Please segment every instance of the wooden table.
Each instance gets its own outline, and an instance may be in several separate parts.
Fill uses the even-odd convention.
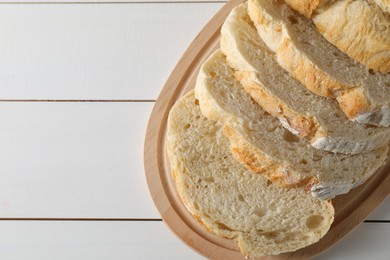
[[[225,1],[123,2],[74,2],[50,0],[46,3],[26,0],[21,3],[3,2],[0,7],[0,173],[0,259],[204,259],[174,236],[161,220],[148,192],[143,169],[143,144],[147,122],[154,103],[169,74],[186,48],[204,25],[223,5]],[[390,199],[388,198],[369,218],[344,240],[317,259],[390,259]]]

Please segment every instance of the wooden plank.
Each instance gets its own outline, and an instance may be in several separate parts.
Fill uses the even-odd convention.
[[[148,117],[154,103],[44,103],[34,102],[26,103],[0,103],[0,161],[1,180],[0,185],[0,218],[159,218],[149,194],[144,175],[142,155],[145,131]]]
[[[51,102],[47,103],[35,102],[0,102],[0,170],[1,174],[0,189],[0,218],[161,218],[155,209],[146,184],[143,166],[143,147],[146,125],[153,103],[78,102],[68,103]],[[390,220],[390,197],[368,218],[372,220]]]
[[[45,4],[49,3],[68,4],[89,4],[112,3],[127,4],[150,3],[216,3],[225,3],[228,1],[220,0],[83,0],[79,1],[73,0],[12,0],[8,1],[4,0],[0,0],[0,3],[7,4],[40,4],[44,3]]]
[[[42,222],[38,221],[0,221],[0,235],[1,255],[2,259],[33,259],[50,260],[54,258],[58,260],[65,259],[91,259],[95,260],[104,259],[189,259],[199,260],[204,258],[193,251],[172,234],[162,222],[122,222],[86,221],[80,222],[46,221]],[[388,235],[390,231],[390,224],[375,224],[369,223],[361,226],[345,239],[318,258],[319,260],[332,259],[355,260],[363,260],[367,259],[376,260],[388,259],[390,248],[388,244]]]
[[[50,4],[28,5],[2,5],[0,9],[0,33],[3,39],[0,43],[0,100],[9,99],[52,99],[70,100],[110,99],[130,100],[156,99],[169,74],[189,44],[208,20],[222,7],[223,3],[178,3],[160,4],[120,4],[54,5]]]
[[[125,259],[183,259],[185,256],[187,260],[204,259],[198,254],[190,249],[172,234],[162,222],[90,222],[86,221],[80,222],[22,221],[17,222],[7,221],[0,221],[0,246],[1,250],[0,255],[2,259],[12,260],[17,259],[63,260],[76,259],[91,260],[110,259],[114,260]]]

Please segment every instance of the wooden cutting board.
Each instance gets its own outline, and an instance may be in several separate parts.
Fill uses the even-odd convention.
[[[241,0],[232,0],[225,5],[210,21],[194,40],[185,53],[168,79],[157,100],[150,118],[145,139],[144,156],[145,173],[149,189],[156,206],[160,213],[163,220],[178,237],[189,246],[206,257],[212,259],[244,259],[234,241],[215,236],[209,233],[189,214],[178,196],[171,173],[169,162],[166,153],[165,141],[167,125],[167,117],[170,109],[177,100],[194,87],[199,68],[203,61],[219,46],[220,28],[232,8],[244,1]],[[390,193],[390,161],[385,166],[363,185],[342,196],[338,196],[333,202],[336,212],[335,220],[326,236],[317,243],[313,245],[295,252],[276,256],[263,257],[257,259],[303,259],[315,256],[332,246],[350,232],[366,218]]]

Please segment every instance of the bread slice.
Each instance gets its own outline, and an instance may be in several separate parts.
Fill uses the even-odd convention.
[[[320,12],[325,9],[331,4],[338,0],[284,0],[290,7],[294,9],[308,18],[310,18],[316,13]]]
[[[390,73],[390,19],[388,11],[390,6],[389,2],[378,0],[374,1],[360,0],[351,1],[347,0],[329,1],[324,2],[334,2],[325,6],[325,8],[315,8],[311,11],[307,11],[302,2],[310,4],[317,1],[309,0],[288,0],[287,2],[294,8],[312,18],[313,21],[317,28],[324,36],[328,40],[350,56],[350,57],[372,69],[384,73]]]
[[[355,60],[374,70],[383,73],[390,73],[390,19],[389,15],[384,13],[379,7],[366,0],[357,0],[353,1],[345,0],[338,0],[323,12],[311,17],[318,30],[322,33],[324,37]]]
[[[236,239],[243,254],[253,257],[264,255],[272,255],[296,250],[314,243],[324,236],[329,229],[334,217],[334,210],[330,201],[321,201],[313,198],[305,193],[304,189],[285,189],[271,183],[265,178],[249,171],[234,159],[229,151],[229,140],[223,135],[222,125],[204,118],[201,113],[193,90],[179,100],[170,111],[168,123],[167,148],[177,189],[185,206],[192,215],[212,233],[231,239]]]
[[[338,0],[285,0],[286,3],[294,9],[302,14],[308,18],[312,18],[311,17],[316,15],[316,14],[324,12],[331,4],[337,1]],[[390,0],[367,0],[368,4],[371,5],[375,4],[380,8],[381,8],[384,13],[390,13]],[[359,3],[360,6],[363,3]]]
[[[227,57],[228,62],[237,72],[236,74],[245,89],[262,108],[280,120],[285,127],[295,134],[308,139],[315,148],[336,153],[354,154],[379,147],[387,143],[390,138],[390,128],[378,127],[370,127],[350,121],[340,110],[335,100],[321,97],[309,91],[286,71],[278,65],[274,54],[261,39],[256,30],[250,22],[247,12],[246,3],[234,8],[221,28],[221,48]]]
[[[384,12],[388,14],[390,13],[390,0],[372,0],[373,2],[379,6],[382,10]]]
[[[324,36],[328,40],[351,57],[375,71],[386,73],[390,73],[390,17],[388,12],[390,5],[388,0],[339,0],[335,1],[325,0],[285,0],[289,5],[307,17],[311,17],[317,28]]]
[[[234,75],[234,70],[229,67],[225,57],[221,51],[216,51],[201,67],[196,83],[195,92],[200,104],[201,111],[209,119],[218,121],[224,125],[224,130],[231,142],[231,150],[235,157],[253,171],[262,174],[270,180],[286,187],[304,186],[311,191],[312,195],[321,199],[327,199],[346,192],[362,183],[374,174],[376,170],[384,164],[387,156],[388,146],[377,149],[373,151],[354,155],[334,154],[316,149],[309,145],[307,141],[294,136],[281,125],[278,120],[261,109],[244,90]],[[234,13],[242,8],[238,7]],[[276,169],[269,172],[268,169]]]
[[[336,97],[341,108],[348,118],[360,123],[386,127],[390,125],[390,74],[385,75],[368,70],[365,66],[357,63],[326,40],[315,28],[310,21],[291,10],[285,3],[268,0],[261,1],[255,0],[250,0],[248,10],[249,14],[257,29],[260,36],[270,49],[276,53],[278,63],[310,90],[319,95],[331,97]],[[303,4],[308,1],[297,1],[296,3]],[[326,1],[320,1],[321,5]]]

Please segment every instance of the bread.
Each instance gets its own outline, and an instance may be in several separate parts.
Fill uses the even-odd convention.
[[[311,18],[314,14],[315,13],[327,8],[328,6],[338,0],[284,0],[289,6],[302,14],[308,18]]]
[[[363,65],[357,63],[330,43],[317,32],[310,21],[294,12],[285,4],[268,0],[262,1],[250,0],[248,10],[250,16],[263,40],[272,51],[276,53],[278,63],[310,90],[319,95],[337,98],[341,108],[348,118],[361,123],[379,126],[390,126],[390,74],[385,75],[367,70]],[[306,1],[298,2],[302,4]]]
[[[386,146],[371,152],[349,155],[334,154],[316,149],[309,145],[305,139],[301,139],[293,135],[282,127],[278,120],[261,109],[244,90],[234,75],[234,70],[229,67],[225,56],[218,50],[204,63],[199,72],[195,88],[195,92],[200,104],[201,111],[208,119],[217,121],[224,125],[224,130],[231,142],[231,150],[235,157],[253,171],[265,176],[270,180],[286,187],[302,186],[311,191],[312,196],[322,199],[327,199],[346,192],[367,180],[386,161],[388,147]],[[242,11],[244,4],[232,10],[233,14]],[[273,172],[268,169],[275,169]]]
[[[169,114],[166,145],[177,190],[184,205],[197,221],[213,234],[237,241],[239,248],[245,256],[253,257],[291,252],[315,243],[327,233],[334,219],[335,212],[330,199],[363,183],[375,173],[386,161],[389,148],[390,128],[367,126],[350,121],[347,117],[362,123],[384,126],[390,124],[389,76],[368,71],[321,37],[306,18],[297,15],[282,2],[266,0],[248,0],[256,7],[252,9],[254,24],[248,14],[248,4],[243,4],[233,9],[222,27],[221,48],[209,57],[200,68],[195,88],[175,103]],[[327,0],[305,1],[288,1],[298,3],[308,17],[314,16],[343,1]],[[386,7],[386,0],[368,0],[382,3]],[[330,98],[321,97],[311,92],[302,83],[316,93]],[[337,100],[345,114],[341,112]],[[332,53],[326,58],[327,51]]]
[[[390,5],[388,0],[357,0],[353,1],[347,0],[339,0],[335,1],[325,0],[285,0],[290,6],[306,16],[311,17],[318,30],[323,34],[325,38],[351,57],[356,60],[375,71],[386,73],[390,73],[390,18],[389,13]]]
[[[170,111],[168,122],[167,148],[178,193],[189,212],[212,233],[231,239],[235,239],[244,255],[253,257],[294,251],[318,241],[329,229],[334,217],[334,209],[329,201],[320,201],[307,195],[303,189],[285,189],[271,183],[262,176],[254,174],[246,169],[234,159],[229,151],[229,140],[223,135],[222,125],[204,118],[201,113],[193,90],[179,100]]]
[[[288,72],[278,65],[274,54],[261,39],[251,23],[247,13],[247,5],[243,4],[234,9],[224,22],[221,31],[221,49],[227,57],[228,62],[237,72],[236,74],[244,88],[262,108],[280,120],[285,127],[295,134],[308,139],[315,148],[336,153],[353,154],[377,148],[387,143],[390,138],[390,128],[378,127],[369,127],[349,121],[339,108],[335,100],[324,98],[312,93],[296,80],[290,76]]]
[[[294,9],[304,15],[308,18],[310,18],[317,13],[321,13],[328,8],[328,6],[335,2],[337,0],[286,0],[284,1]],[[388,13],[390,12],[390,0],[367,0],[368,3],[372,5],[375,4],[380,8],[381,8],[383,12]]]
[[[284,1],[294,9],[304,15],[308,18],[310,18],[317,13],[321,13],[328,8],[331,4],[335,2],[337,0],[286,0]],[[383,12],[388,13],[390,12],[390,0],[367,0],[368,3],[372,5],[375,4],[380,8],[381,8]]]
[[[390,0],[373,0],[373,2],[374,2],[381,8],[383,12],[388,13],[390,13]]]

